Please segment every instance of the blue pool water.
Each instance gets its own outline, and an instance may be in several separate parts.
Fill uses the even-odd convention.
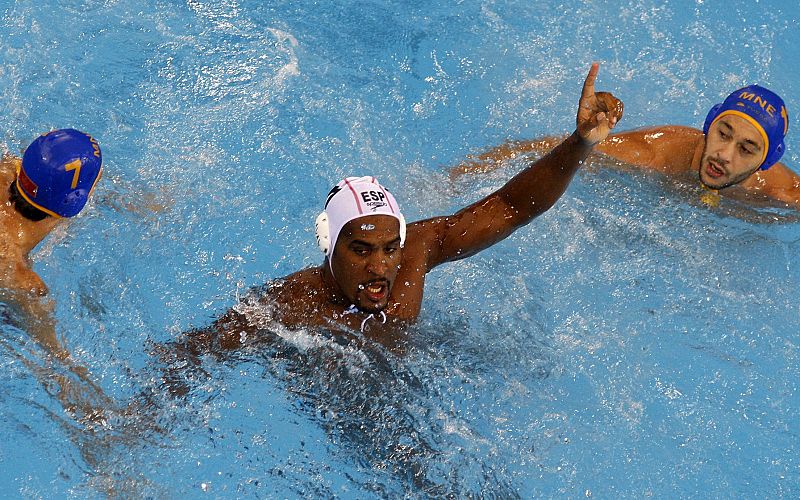
[[[444,266],[430,274],[420,322],[411,329],[404,357],[375,346],[340,345],[319,332],[271,330],[278,343],[222,359],[203,359],[204,373],[190,372],[186,397],[169,397],[163,383],[164,364],[152,352],[188,329],[207,325],[250,287],[320,262],[311,228],[325,193],[343,175],[372,173],[393,190],[409,220],[452,212],[494,189],[523,165],[522,160],[490,174],[449,181],[448,167],[505,140],[571,132],[580,86],[592,59],[602,61],[598,88],[611,90],[627,104],[622,129],[655,124],[700,125],[707,109],[734,88],[757,81],[783,94],[791,119],[785,163],[800,169],[799,7],[789,2],[655,1],[267,2],[240,0],[19,0],[0,4],[0,85],[4,149],[18,154],[41,130],[70,126],[90,131],[103,147],[106,172],[90,208],[34,251],[34,268],[51,287],[61,339],[105,395],[106,419],[88,419],[80,404],[100,397],[66,368],[51,364],[24,332],[5,324],[0,339],[0,487],[5,496],[42,498],[127,496],[165,498],[399,497],[408,496],[659,498],[797,498],[800,494],[800,292],[800,227],[792,212],[725,201],[716,210],[701,206],[695,187],[594,159],[579,175],[556,207],[504,242],[470,259]],[[76,392],[64,394],[55,381],[64,378]]]

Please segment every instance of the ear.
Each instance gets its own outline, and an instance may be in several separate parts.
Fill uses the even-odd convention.
[[[315,222],[315,231],[318,245],[321,251],[327,256],[329,251],[330,243],[330,237],[329,222],[327,213],[324,211],[318,215]]]
[[[758,168],[761,170],[766,170],[779,161],[783,155],[784,151],[784,142],[782,141],[768,156],[765,160],[763,164]]]

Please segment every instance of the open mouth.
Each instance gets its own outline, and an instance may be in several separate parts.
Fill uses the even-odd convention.
[[[721,167],[713,160],[708,160],[706,167],[706,172],[709,177],[716,179],[720,178],[726,175],[725,170]]]
[[[383,280],[379,280],[377,281],[373,281],[359,287],[370,301],[375,302],[381,302],[385,300],[388,295],[389,286],[387,281]]]

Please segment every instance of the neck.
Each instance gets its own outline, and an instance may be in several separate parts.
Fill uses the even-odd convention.
[[[59,224],[60,220],[50,217],[44,220],[36,222],[30,221],[26,219],[27,224],[23,223],[28,239],[27,237],[28,248],[25,249],[26,253],[32,250]]]
[[[318,269],[321,275],[323,286],[323,293],[325,293],[327,301],[332,304],[346,308],[352,304],[344,295],[335,279],[330,266],[329,259],[326,257],[322,265]]]
[[[4,204],[3,211],[5,215],[2,230],[6,233],[6,237],[17,237],[17,248],[26,255],[42,241],[46,236],[52,232],[55,227],[61,223],[61,219],[50,216],[38,221],[34,221],[25,217],[15,208],[14,203],[7,193],[3,200]],[[4,191],[8,193],[8,189]]]

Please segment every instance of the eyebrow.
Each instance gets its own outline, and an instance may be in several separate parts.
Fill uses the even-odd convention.
[[[377,245],[362,240],[356,239],[352,240],[348,245],[359,245],[368,247],[381,246],[386,246],[401,242],[400,236],[384,244],[377,244]]]

